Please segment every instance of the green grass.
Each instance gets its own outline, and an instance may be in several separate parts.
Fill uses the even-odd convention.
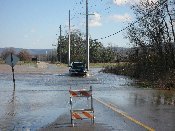
[[[93,68],[103,68],[107,66],[113,66],[117,64],[115,63],[90,63],[90,67]]]
[[[0,64],[5,64],[5,62],[1,60],[0,59]]]

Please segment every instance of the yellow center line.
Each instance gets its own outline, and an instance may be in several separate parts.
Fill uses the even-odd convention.
[[[111,104],[108,104],[101,100],[97,98],[94,98],[94,99],[102,104],[116,112],[125,117],[131,121],[141,126],[150,131],[155,131],[155,129],[150,127],[135,119],[128,115],[126,115],[128,114],[118,109],[117,108],[117,107]]]

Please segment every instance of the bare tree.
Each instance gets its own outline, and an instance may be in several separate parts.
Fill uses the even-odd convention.
[[[2,51],[1,56],[4,61],[6,58],[7,57],[12,53],[12,54],[16,54],[16,52],[14,48],[13,47],[7,48],[6,48]]]
[[[170,5],[167,0],[165,0],[158,2],[151,2],[148,0],[141,0],[139,4],[137,5],[133,5],[132,8],[133,9],[136,16],[137,22],[136,24],[131,24],[130,28],[128,30],[128,37],[131,43],[133,43],[136,48],[137,46],[137,55],[133,58],[137,59],[137,67],[140,68],[143,73],[147,73],[150,75],[151,72],[154,75],[156,72],[157,74],[167,70],[168,69],[174,68],[175,64],[175,60],[174,57],[175,53],[174,51],[175,45],[173,45],[175,41],[173,18],[173,14],[170,13],[170,9]]]
[[[18,58],[19,57],[21,61],[31,61],[31,56],[29,52],[25,49],[21,50],[18,54]]]

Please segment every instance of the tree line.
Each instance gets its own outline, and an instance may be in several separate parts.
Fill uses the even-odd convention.
[[[128,56],[127,63],[118,65],[114,67],[109,66],[104,69],[104,72],[111,72],[117,74],[127,75],[133,77],[150,81],[154,81],[165,80],[172,84],[172,78],[175,78],[175,35],[175,3],[170,0],[163,0],[155,2],[150,2],[150,0],[141,0],[140,3],[131,6],[132,11],[133,10],[136,17],[136,22],[132,23],[128,26],[127,31],[125,38],[129,39],[129,40],[133,45]]]
[[[145,78],[156,79],[160,78],[161,75],[172,71],[175,67],[175,12],[175,4],[173,1],[163,0],[155,3],[151,2],[148,0],[141,0],[140,3],[131,7],[134,12],[135,15],[137,20],[137,24],[131,24],[127,31],[127,37],[134,46],[131,51],[129,59],[131,63],[135,63],[134,65],[134,69],[135,71],[133,75],[136,77],[141,78]]]
[[[115,48],[109,47],[111,46],[106,47],[100,42],[99,42],[95,39],[91,39],[90,37],[89,42],[89,48],[90,62],[93,63],[100,63],[115,62],[116,56],[116,50],[113,49]],[[84,38],[85,35],[81,32],[79,30],[75,30],[71,32],[70,36],[71,40],[70,39],[71,43],[70,46],[71,62],[76,61],[80,61],[85,62],[86,60],[86,41]],[[57,60],[62,62],[63,63],[68,63],[68,48],[69,36],[67,32],[66,35],[58,38],[57,55]]]
[[[15,50],[15,48],[11,47],[7,48],[6,48],[2,51],[1,56],[2,60],[4,60],[11,54],[13,54],[19,57],[21,61],[31,61],[32,60],[32,56],[28,51],[27,49],[22,49],[18,54]]]
[[[33,56],[33,55],[29,53],[27,49],[23,49],[17,53],[14,48],[5,48],[1,54],[2,59],[5,60],[5,59],[10,53],[15,54],[19,57],[21,61],[31,61],[32,59],[32,57],[37,57],[39,61],[40,60],[49,61],[53,63],[58,62],[64,63],[68,63],[68,46],[69,36],[67,32],[66,35],[58,38],[58,42],[57,49],[53,50],[47,52],[47,54],[37,55]],[[102,63],[115,62],[119,57],[116,56],[118,55],[116,49],[110,46],[106,47],[100,42],[98,42],[95,38],[94,40],[90,38],[89,41],[90,62],[93,63]],[[75,31],[72,31],[70,36],[71,36],[70,52],[71,54],[71,62],[76,61],[86,62],[86,41],[84,38],[84,34],[82,33],[78,30],[73,30]]]

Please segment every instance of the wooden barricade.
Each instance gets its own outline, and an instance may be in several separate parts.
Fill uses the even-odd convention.
[[[70,101],[71,111],[70,109],[71,117],[71,123],[73,127],[74,125],[74,120],[78,120],[77,119],[81,120],[86,119],[90,119],[93,124],[94,124],[94,117],[95,119],[94,114],[93,102],[92,93],[92,86],[90,86],[90,90],[80,89],[82,90],[71,90],[71,89],[69,90],[70,96]],[[90,98],[91,105],[89,109],[73,109],[73,105],[72,98],[74,97],[81,97]]]

